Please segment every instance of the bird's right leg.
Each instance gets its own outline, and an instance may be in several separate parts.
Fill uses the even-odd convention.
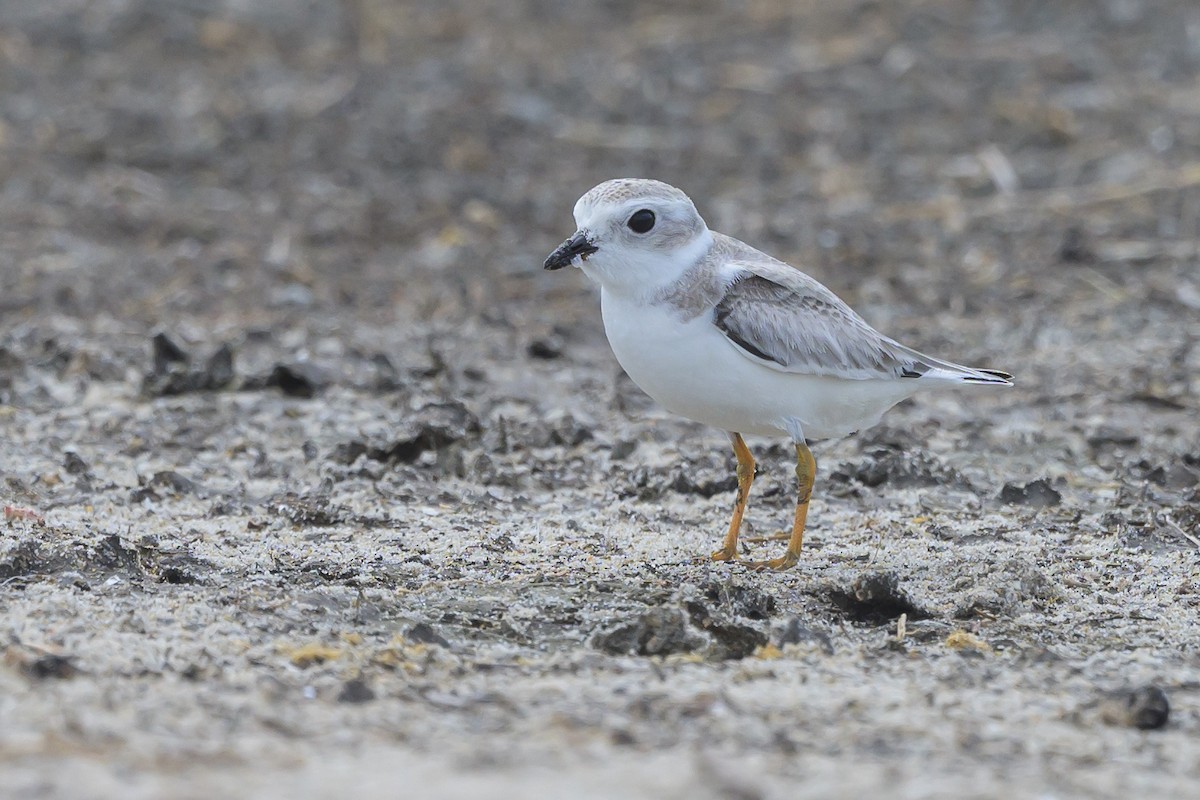
[[[798,484],[798,492],[792,532],[785,554],[778,558],[760,562],[754,562],[746,565],[755,570],[768,569],[781,570],[788,569],[798,562],[801,553],[808,509],[816,472],[816,464],[815,459],[805,441],[801,438],[795,445],[797,460],[796,473]]]
[[[737,462],[736,472],[737,478],[737,496],[731,522],[721,548],[712,554],[712,560],[723,561],[738,559],[737,548],[738,537],[751,486],[755,475],[755,460],[740,434],[731,432],[730,437]]]

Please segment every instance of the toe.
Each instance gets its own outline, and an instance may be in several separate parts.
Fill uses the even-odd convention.
[[[797,564],[799,560],[799,556],[790,552],[779,558],[768,561],[769,568],[774,570],[781,571],[789,569]]]
[[[797,564],[799,560],[797,556],[790,554],[786,554],[781,557],[764,561],[747,562],[745,565],[750,569],[757,571],[765,571],[769,570],[782,571],[789,569]]]

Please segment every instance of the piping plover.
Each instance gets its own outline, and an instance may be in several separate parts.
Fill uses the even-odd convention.
[[[786,570],[798,561],[816,465],[806,440],[843,436],[872,425],[892,406],[920,390],[977,385],[1011,386],[1011,375],[995,370],[971,368],[927,356],[880,334],[836,295],[808,275],[736,239],[710,230],[685,192],[656,180],[616,179],[595,186],[578,200],[573,211],[578,230],[544,261],[547,271],[575,265],[600,286],[602,317],[608,340],[621,366],[639,387],[673,413],[728,431],[737,461],[738,489],[732,519],[721,548],[711,555],[714,560],[736,560],[738,535],[756,465],[741,434],[789,435],[797,454],[798,499],[788,546],[783,556],[749,566]]]

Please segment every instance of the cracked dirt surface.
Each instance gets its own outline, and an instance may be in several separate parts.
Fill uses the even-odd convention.
[[[0,19],[0,616],[0,794],[18,797],[396,796],[463,797],[1184,797],[1200,782],[1200,405],[1200,12],[1187,2],[600,3],[581,9],[555,2],[108,2],[9,0]],[[814,447],[819,469],[804,559],[792,572],[761,574],[701,559],[719,542],[733,498],[733,459],[723,434],[666,415],[622,376],[603,339],[595,293],[578,274],[543,274],[540,259],[571,231],[570,204],[595,182],[619,175],[657,176],[689,191],[710,225],[809,269],[888,334],[931,353],[1013,371],[1015,389],[917,397],[859,436]],[[755,556],[775,555],[794,499],[787,442],[749,439],[760,466],[744,533]]]

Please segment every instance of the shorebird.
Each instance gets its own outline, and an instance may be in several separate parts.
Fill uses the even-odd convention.
[[[607,338],[620,365],[640,388],[671,412],[728,431],[737,461],[737,493],[732,518],[721,548],[711,555],[714,560],[736,560],[739,531],[755,472],[755,462],[742,434],[789,435],[795,447],[798,496],[789,542],[782,557],[748,564],[756,568],[787,569],[798,562],[817,465],[807,441],[844,436],[877,423],[883,413],[900,401],[924,389],[1012,385],[1008,372],[968,367],[924,355],[878,332],[836,295],[809,275],[736,239],[709,229],[689,197],[677,188],[651,179],[618,179],[605,182],[585,193],[573,207],[577,230],[543,262],[547,271],[575,265],[600,286],[602,316]]]

